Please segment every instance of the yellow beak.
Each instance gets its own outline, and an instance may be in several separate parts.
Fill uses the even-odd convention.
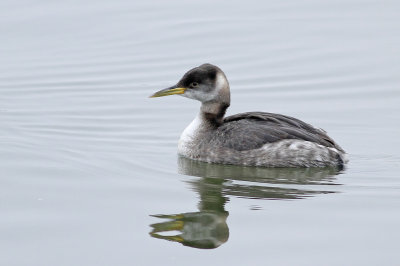
[[[167,96],[170,95],[179,94],[183,94],[186,90],[186,88],[176,87],[169,87],[171,88],[164,89],[157,92],[150,96],[150,98],[159,97]]]

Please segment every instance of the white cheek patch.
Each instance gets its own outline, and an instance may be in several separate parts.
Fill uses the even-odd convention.
[[[228,86],[228,83],[225,76],[221,73],[219,73],[217,74],[216,83],[216,91],[220,91],[224,89]]]
[[[215,85],[215,89],[210,92],[206,93],[199,91],[199,97],[203,102],[210,101],[215,99],[221,94],[220,92],[228,87],[228,83],[225,77],[222,73],[217,73],[217,75]]]
[[[192,99],[197,99],[197,98],[194,91],[192,90],[186,90],[184,94],[181,95],[181,96]]]

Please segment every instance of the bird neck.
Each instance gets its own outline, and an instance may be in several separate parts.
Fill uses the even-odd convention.
[[[214,127],[217,127],[223,123],[223,119],[227,109],[228,108],[230,104],[229,103],[219,102],[203,102],[200,109],[200,112],[202,120],[206,122],[210,125]]]

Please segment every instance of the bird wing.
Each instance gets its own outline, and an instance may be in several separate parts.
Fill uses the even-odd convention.
[[[271,143],[286,139],[295,139],[313,142],[327,147],[331,147],[343,151],[343,149],[338,145],[327,135],[325,131],[316,128],[302,121],[292,117],[278,114],[259,112],[247,112],[230,116],[225,118],[223,124],[219,126],[215,135],[215,139],[211,139],[211,145],[214,140],[220,142],[225,147],[241,151],[261,148],[264,144]]]

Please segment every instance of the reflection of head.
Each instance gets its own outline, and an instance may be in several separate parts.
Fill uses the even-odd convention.
[[[229,236],[229,229],[226,222],[228,214],[227,212],[223,213],[205,211],[201,212],[185,213],[175,215],[154,215],[154,217],[172,219],[169,221],[150,225],[153,229],[150,235],[156,238],[168,240],[181,243],[182,245],[203,249],[210,249],[215,248],[226,242]],[[178,231],[181,233],[177,235],[161,235],[160,232],[167,232],[170,231]]]
[[[171,220],[162,223],[152,224],[153,229],[150,235],[156,238],[179,242],[186,246],[204,249],[210,249],[215,248],[226,242],[229,237],[229,229],[226,222],[229,213],[224,209],[227,199],[222,195],[223,179],[206,178],[196,183],[196,191],[200,194],[199,212],[192,212],[173,215],[152,215],[158,218],[166,218]],[[179,235],[160,235],[161,232],[165,233],[170,231],[180,231]]]
[[[170,220],[150,225],[153,229],[150,233],[152,237],[181,243],[186,246],[204,249],[216,248],[227,241],[229,237],[229,229],[226,221],[229,213],[225,210],[225,204],[228,200],[228,196],[235,196],[243,198],[262,199],[298,199],[324,193],[334,193],[331,191],[307,189],[288,186],[306,185],[334,185],[334,177],[339,171],[334,168],[262,168],[212,164],[195,161],[181,157],[179,161],[179,173],[202,178],[193,178],[187,182],[191,184],[192,189],[200,195],[199,212],[192,212],[170,215],[152,215],[156,217]],[[165,235],[171,231],[180,232],[174,235]],[[284,187],[278,185],[285,185]]]

